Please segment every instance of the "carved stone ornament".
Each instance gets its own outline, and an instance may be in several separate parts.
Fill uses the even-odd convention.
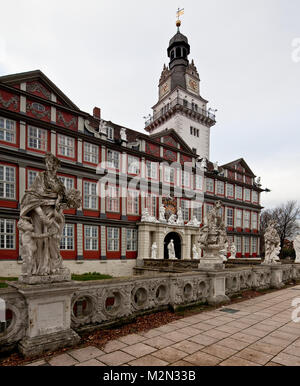
[[[20,282],[31,284],[70,280],[70,275],[69,269],[63,268],[62,259],[60,252],[60,243],[65,223],[63,210],[69,208],[77,208],[81,205],[80,191],[73,189],[67,191],[64,185],[57,176],[57,171],[60,165],[60,161],[52,153],[47,153],[45,157],[46,171],[38,174],[30,188],[26,190],[20,205],[20,219],[18,223],[18,227],[20,231],[22,266],[22,274],[19,279]]]
[[[280,249],[281,251],[280,242],[280,238],[278,233],[276,229],[276,222],[273,220],[271,220],[268,225],[265,232],[264,236],[265,240],[265,259],[264,264],[275,264],[279,262],[280,261],[279,257]]]
[[[95,128],[91,126],[89,120],[85,120],[84,123],[85,127],[87,130],[88,131],[93,134],[95,134],[93,135],[97,138],[101,138],[100,137],[99,131],[98,133]]]
[[[148,209],[149,208],[145,208],[142,213],[141,220],[141,222],[158,223],[160,222],[153,216],[150,216]]]
[[[300,235],[297,235],[294,241],[293,240],[293,245],[296,255],[295,263],[300,263]]]

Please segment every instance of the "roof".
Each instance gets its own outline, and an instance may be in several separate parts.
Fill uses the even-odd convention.
[[[180,42],[186,42],[184,43],[188,44],[188,38],[184,35],[179,32],[181,31],[178,31],[171,39],[169,43],[169,47],[170,46],[175,43]]]
[[[225,164],[220,167],[225,168],[235,168],[235,166],[239,164],[244,168],[247,173],[253,177],[257,177],[255,175],[250,168],[243,158],[240,158],[236,160],[229,163]]]
[[[2,76],[0,78],[0,82],[4,84],[13,86],[17,83],[26,82],[37,80],[44,84],[46,86],[65,103],[66,106],[74,110],[80,111],[80,109],[61,91],[43,72],[39,70],[30,71],[14,74]]]

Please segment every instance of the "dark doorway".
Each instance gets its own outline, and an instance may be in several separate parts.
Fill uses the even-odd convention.
[[[181,259],[181,239],[177,232],[171,232],[165,237],[164,242],[164,259],[168,259],[168,251],[167,247],[170,241],[173,239],[175,250],[175,255],[177,259]]]

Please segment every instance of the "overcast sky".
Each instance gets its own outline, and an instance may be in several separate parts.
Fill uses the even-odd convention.
[[[168,63],[167,48],[169,40],[176,32],[175,22],[177,6],[185,8],[180,31],[188,37],[191,48],[189,59],[194,59],[201,79],[200,94],[210,101],[210,107],[218,109],[216,125],[212,128],[211,143],[211,160],[221,164],[243,157],[256,175],[262,177],[263,187],[268,187],[272,192],[262,194],[262,205],[272,207],[289,199],[300,201],[300,120],[299,116],[300,94],[300,0],[182,0],[178,3],[171,0],[25,0],[10,0],[1,4],[0,54],[0,75],[40,69],[81,109],[91,113],[94,106],[101,107],[103,118],[139,131],[143,131],[145,115],[149,114],[158,97],[158,82],[163,65]]]

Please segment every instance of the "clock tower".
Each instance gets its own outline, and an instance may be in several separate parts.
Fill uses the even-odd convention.
[[[145,124],[145,130],[151,134],[155,134],[166,129],[173,129],[179,134],[195,153],[202,157],[209,159],[210,137],[210,128],[216,123],[214,114],[212,109],[207,108],[208,101],[201,97],[200,92],[200,80],[198,72],[193,60],[189,63],[188,56],[190,53],[190,47],[187,37],[181,33],[179,29],[181,23],[178,19],[176,23],[178,28],[176,33],[169,42],[167,53],[170,61],[168,67],[164,65],[158,85],[159,90],[158,101],[152,108],[153,114]]]

